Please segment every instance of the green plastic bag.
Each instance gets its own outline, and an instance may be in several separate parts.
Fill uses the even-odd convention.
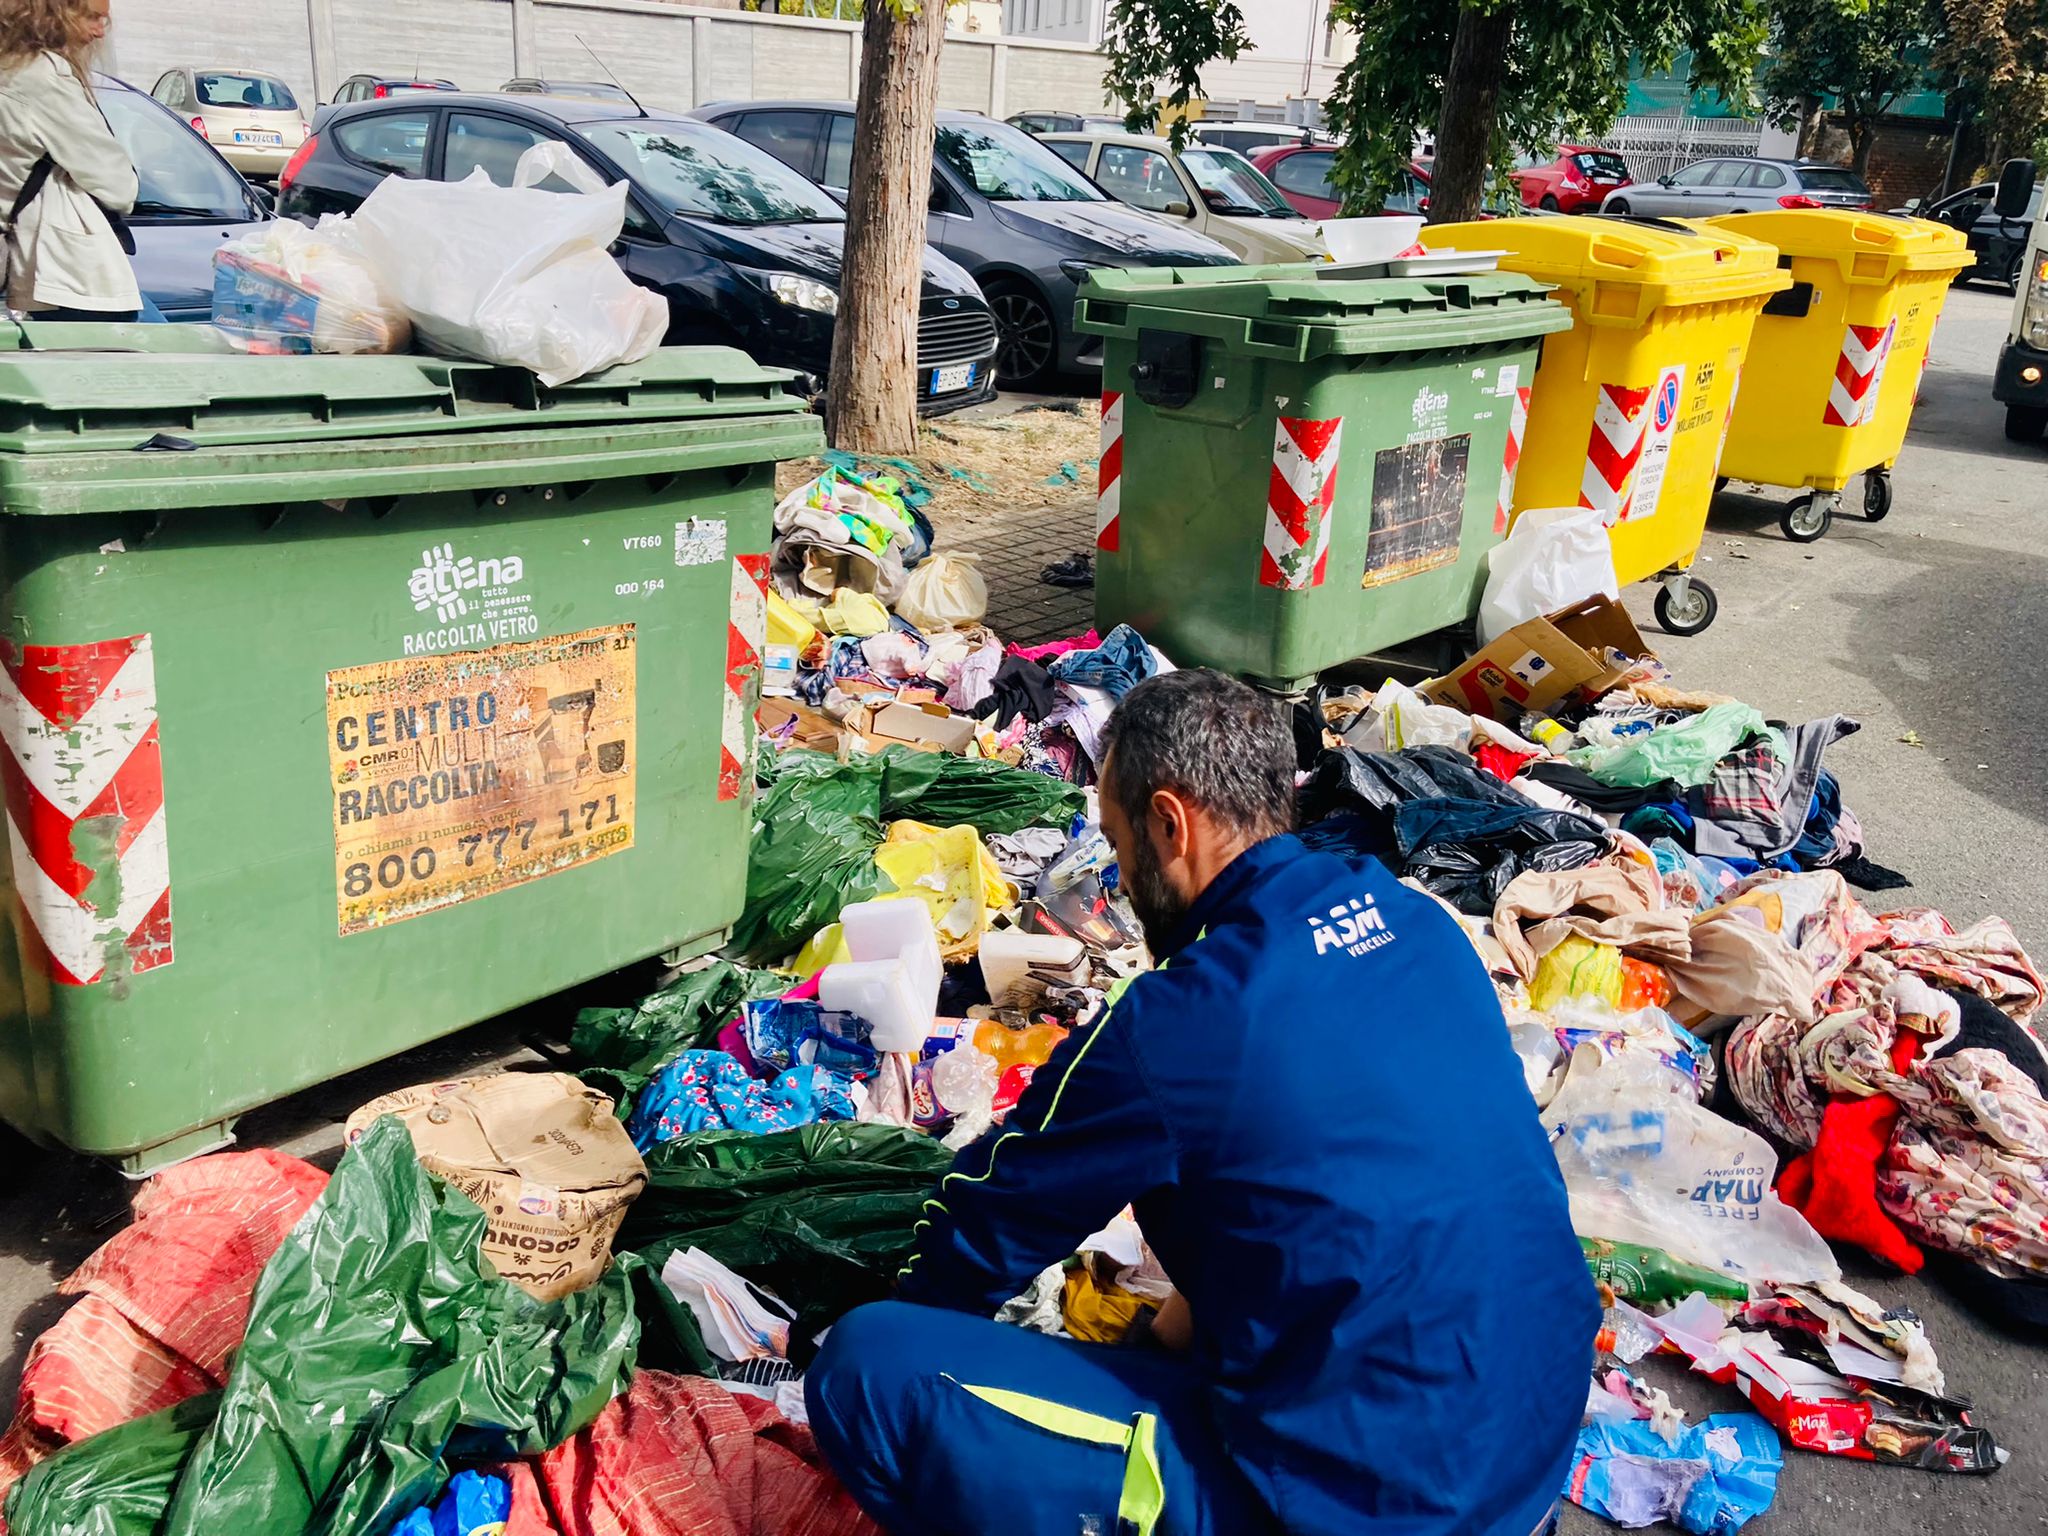
[[[604,1069],[614,1082],[632,1081],[635,1092],[655,1070],[682,1050],[705,1045],[749,1000],[780,995],[790,987],[789,977],[717,960],[684,975],[628,1008],[587,1008],[578,1013],[569,1043],[580,1067]]]
[[[248,1329],[211,1425],[193,1436],[193,1404],[96,1436],[55,1459],[41,1484],[25,1478],[8,1509],[11,1536],[72,1536],[84,1509],[104,1509],[97,1536],[371,1536],[440,1493],[450,1474],[448,1458],[483,1459],[540,1453],[586,1426],[628,1381],[640,1337],[628,1276],[613,1270],[585,1291],[545,1304],[497,1277],[479,1251],[487,1220],[477,1205],[420,1167],[404,1124],[385,1116],[344,1156],[328,1188],[264,1269],[253,1299]]]
[[[783,962],[848,905],[887,893],[888,883],[872,863],[888,822],[909,819],[940,826],[971,825],[985,837],[1040,824],[1062,826],[1086,804],[1080,789],[1048,776],[991,763],[894,746],[880,754],[843,763],[825,754],[796,749],[762,765],[750,857],[746,908],[734,930],[731,952],[760,963]]]
[[[671,1253],[694,1246],[775,1293],[798,1313],[791,1353],[806,1349],[814,1335],[856,1305],[885,1297],[912,1247],[925,1200],[953,1157],[930,1136],[889,1126],[834,1122],[763,1135],[734,1132],[702,1132],[662,1143],[647,1155],[649,1186],[630,1210],[618,1243],[647,1268],[640,1299],[668,1321],[673,1358],[685,1369],[716,1374],[690,1313],[654,1280]]]
[[[1666,725],[1612,747],[1579,748],[1566,754],[1566,759],[1606,785],[1642,787],[1670,778],[1686,789],[1703,785],[1711,778],[1715,765],[1753,735],[1767,735],[1775,751],[1786,756],[1789,750],[1783,734],[1769,727],[1761,714],[1748,704],[1734,702],[1713,706],[1682,721]]]

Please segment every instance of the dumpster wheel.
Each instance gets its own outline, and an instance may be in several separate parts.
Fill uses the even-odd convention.
[[[1866,520],[1874,522],[1883,520],[1893,508],[1893,487],[1890,475],[1882,471],[1872,470],[1865,475],[1863,514]]]
[[[1825,535],[1831,526],[1835,504],[1839,499],[1839,493],[1824,496],[1819,493],[1809,492],[1788,503],[1781,517],[1781,528],[1787,538],[1796,543],[1808,543],[1816,541]]]
[[[1698,578],[1682,578],[1671,579],[1660,588],[1654,601],[1654,611],[1657,622],[1668,633],[1681,637],[1700,634],[1714,622],[1718,611],[1718,600],[1712,588]]]

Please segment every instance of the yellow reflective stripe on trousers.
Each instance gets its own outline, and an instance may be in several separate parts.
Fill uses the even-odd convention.
[[[1157,1421],[1153,1414],[1139,1414],[1128,1424],[1061,1404],[1005,1389],[959,1383],[967,1392],[1025,1422],[1062,1437],[1122,1450],[1126,1454],[1125,1473],[1117,1513],[1121,1525],[1140,1536],[1151,1536],[1164,1510],[1165,1495],[1157,1451]]]

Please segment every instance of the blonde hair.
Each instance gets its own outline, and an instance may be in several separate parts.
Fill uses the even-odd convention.
[[[95,24],[99,18],[87,9],[86,0],[5,0],[0,6],[0,65],[16,67],[47,51],[65,58],[81,81],[89,83],[89,73],[99,45]]]

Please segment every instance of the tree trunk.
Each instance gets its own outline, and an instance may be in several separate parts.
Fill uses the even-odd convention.
[[[944,0],[922,0],[915,12],[899,17],[891,0],[875,0],[866,8],[844,254],[826,408],[827,435],[836,448],[860,452],[903,456],[916,448],[916,359],[919,295],[931,181],[938,72],[944,37]]]
[[[1858,178],[1867,180],[1868,163],[1875,144],[1877,125],[1873,118],[1858,116],[1847,119],[1846,124],[1850,139],[1852,152],[1852,169]]]
[[[1824,121],[1824,103],[1819,96],[1809,95],[1803,98],[1795,155],[1801,158],[1809,157],[1817,152],[1818,144]]]
[[[1428,219],[1433,223],[1465,221],[1479,217],[1491,166],[1492,146],[1513,20],[1510,0],[1499,0],[1499,8],[1488,14],[1467,3],[1461,8],[1445,85],[1429,198]]]

